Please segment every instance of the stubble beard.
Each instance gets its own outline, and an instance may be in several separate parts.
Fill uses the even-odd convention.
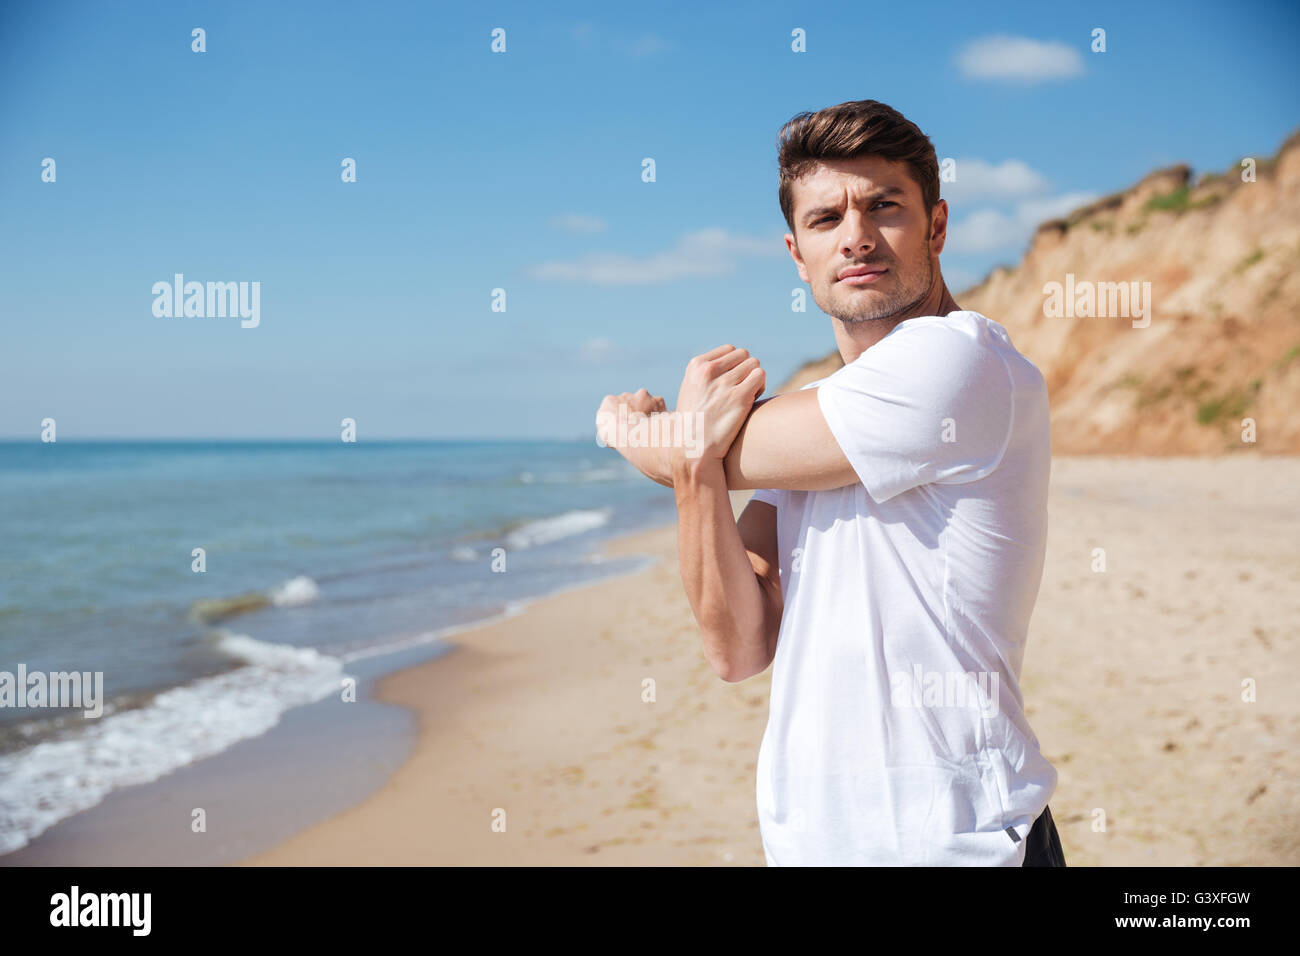
[[[847,325],[852,325],[866,322],[892,320],[900,316],[910,314],[929,295],[934,277],[934,264],[927,251],[932,229],[927,228],[924,253],[925,272],[923,280],[910,284],[903,284],[899,273],[893,273],[900,283],[898,290],[881,300],[880,295],[854,304],[852,312],[830,300],[834,297],[835,283],[831,283],[826,292],[827,303],[817,302],[823,311]],[[855,294],[850,290],[849,296]]]
[[[837,311],[831,310],[824,310],[847,325],[876,321],[892,320],[900,316],[910,314],[929,294],[933,278],[933,263],[927,255],[925,262],[925,275],[923,281],[913,285],[903,285],[881,302],[879,296],[873,301],[854,304],[854,311],[849,312],[842,308]]]

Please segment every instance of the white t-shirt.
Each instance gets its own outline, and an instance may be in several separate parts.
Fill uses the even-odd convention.
[[[1050,447],[1048,394],[1040,371],[1014,348],[1003,326],[973,311],[905,320],[851,364],[812,384],[831,431],[861,480],[830,491],[759,490],[754,498],[776,506],[784,610],[772,673],[770,712],[757,763],[757,802],[767,865],[1022,865],[1027,834],[1054,791],[1058,774],[1043,756],[1023,710],[1019,678],[1030,616],[1040,584],[1045,552]]]

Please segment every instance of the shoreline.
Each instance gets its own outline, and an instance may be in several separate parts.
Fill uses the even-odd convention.
[[[503,611],[472,621],[448,625],[425,633],[396,637],[346,661],[345,673],[356,678],[356,700],[342,707],[338,694],[287,709],[267,731],[239,740],[220,751],[145,782],[115,788],[97,802],[57,821],[19,848],[0,855],[0,866],[99,865],[227,865],[281,844],[306,827],[334,817],[378,790],[413,753],[417,712],[379,699],[374,689],[389,675],[454,655],[460,634],[514,620],[533,604],[641,573],[652,559],[633,550],[610,555],[609,544],[645,533],[645,529],[622,532],[597,543],[592,552],[596,566],[626,555],[629,567],[612,570],[602,577],[568,583],[544,594],[510,599]],[[195,808],[207,815],[207,832],[193,833],[190,817]]]

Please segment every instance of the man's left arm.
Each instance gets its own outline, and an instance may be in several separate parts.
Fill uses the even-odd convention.
[[[859,477],[832,432],[820,407],[816,388],[808,388],[774,397],[754,407],[731,446],[724,460],[728,488],[732,490],[765,488],[810,491],[830,490],[858,483]]]
[[[1016,384],[1010,366],[981,330],[968,324],[924,323],[894,331],[851,363],[813,386],[754,404],[722,457],[728,490],[764,488],[810,491],[829,490],[861,483],[874,500],[880,503],[919,485],[934,482],[958,484],[979,480],[997,468],[1010,444],[1015,417]],[[631,460],[657,480],[671,478],[670,457],[658,457],[668,449],[654,448]]]
[[[804,389],[756,402],[723,461],[729,490],[768,488],[812,491],[833,489],[856,483],[859,478],[832,433],[819,406],[816,389]],[[673,486],[670,445],[632,447],[615,446],[626,459],[653,480],[668,487]],[[658,420],[651,434],[689,436],[692,429],[674,411],[651,413]],[[635,411],[637,397],[626,393],[618,398],[630,401]]]

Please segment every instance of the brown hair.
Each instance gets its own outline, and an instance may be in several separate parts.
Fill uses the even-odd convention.
[[[804,112],[796,115],[784,125],[778,135],[779,203],[791,233],[796,235],[793,219],[793,183],[823,160],[849,159],[874,155],[889,160],[906,162],[912,177],[920,187],[928,215],[940,198],[939,167],[931,140],[913,123],[889,106],[874,100],[847,101],[815,112]]]

